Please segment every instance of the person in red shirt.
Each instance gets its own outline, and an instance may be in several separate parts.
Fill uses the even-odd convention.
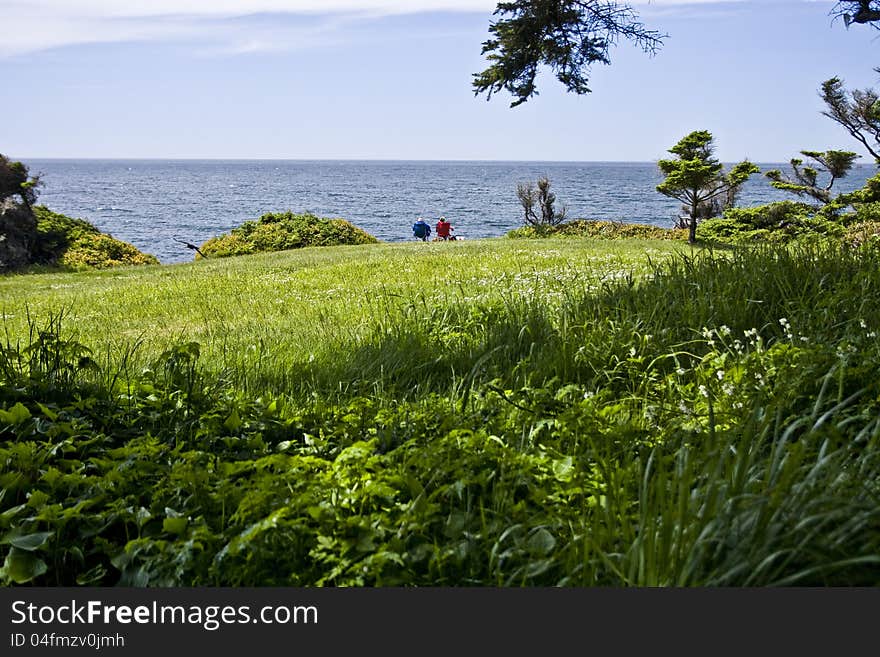
[[[447,221],[445,217],[441,216],[436,225],[436,234],[439,239],[444,240],[456,239],[450,233],[454,230],[450,222]]]

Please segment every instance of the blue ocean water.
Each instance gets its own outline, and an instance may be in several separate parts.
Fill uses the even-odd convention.
[[[290,210],[346,219],[384,241],[412,241],[410,226],[419,215],[433,224],[443,214],[452,222],[456,235],[466,239],[500,236],[523,223],[515,191],[517,184],[547,175],[557,196],[557,207],[566,206],[569,218],[615,220],[671,227],[680,205],[654,190],[662,178],[655,163],[587,162],[382,161],[180,160],[54,160],[21,158],[33,173],[40,173],[44,182],[39,202],[60,213],[89,220],[101,230],[156,256],[163,263],[191,261],[195,253],[174,239],[200,244],[264,213]],[[757,175],[746,184],[738,205],[747,206],[794,197],[771,187],[765,177]],[[877,169],[871,165],[858,165],[851,174],[834,185],[842,191],[859,188]],[[759,164],[763,171],[786,166],[779,164]]]

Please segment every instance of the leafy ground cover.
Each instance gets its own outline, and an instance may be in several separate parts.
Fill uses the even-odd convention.
[[[880,579],[880,385],[874,374],[880,365],[880,253],[829,246],[698,251],[676,241],[604,242],[568,238],[339,247],[108,272],[31,276],[0,280],[7,339],[0,355],[0,539],[5,583],[97,585],[578,585],[876,585]]]

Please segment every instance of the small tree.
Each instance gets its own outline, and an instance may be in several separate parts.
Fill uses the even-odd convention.
[[[845,177],[860,156],[853,152],[830,150],[825,152],[809,151],[801,151],[802,155],[812,161],[813,166],[804,166],[803,160],[798,158],[791,159],[790,163],[793,173],[793,177],[786,176],[780,170],[772,170],[765,173],[766,177],[771,180],[771,186],[778,189],[791,192],[801,197],[808,196],[826,205],[832,202],[831,189],[837,179]],[[820,185],[818,180],[820,172],[826,174],[829,178],[828,184],[824,186]]]
[[[662,194],[681,201],[688,215],[689,243],[696,243],[696,227],[700,218],[705,218],[707,208],[712,208],[716,201],[726,199],[731,205],[736,194],[751,174],[760,172],[759,168],[747,160],[739,163],[725,174],[721,162],[713,157],[714,147],[712,134],[707,131],[695,131],[685,137],[669,150],[677,158],[659,161],[658,166],[666,178],[656,189]]]
[[[28,169],[23,163],[11,160],[6,156],[0,153],[0,203],[13,196],[19,196],[26,207],[30,208],[36,201],[38,193],[37,189],[42,183],[39,176],[30,176]]]
[[[556,194],[550,191],[551,182],[547,176],[543,176],[537,179],[537,186],[530,181],[526,183],[519,183],[516,190],[517,196],[524,211],[524,221],[527,225],[538,226],[557,226],[565,220],[566,210],[564,206],[561,211],[557,211],[554,206],[556,199]],[[536,206],[540,210],[541,215],[539,218],[535,210]]]
[[[866,149],[880,166],[880,97],[874,89],[846,91],[840,78],[834,77],[822,83],[821,96],[828,109],[821,113],[840,125]]]

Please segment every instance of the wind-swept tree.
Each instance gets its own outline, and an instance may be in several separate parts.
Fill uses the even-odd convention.
[[[790,160],[793,176],[787,176],[779,170],[766,171],[765,176],[771,180],[771,186],[778,189],[791,192],[801,197],[808,196],[824,204],[829,204],[832,200],[831,190],[836,180],[845,177],[852,168],[859,155],[853,152],[830,150],[825,152],[811,151],[801,151],[801,154],[811,161],[812,165],[804,166],[804,161],[798,157]],[[828,178],[827,184],[823,186],[819,181],[820,174],[825,174]]]
[[[525,183],[519,183],[516,189],[517,197],[524,211],[524,223],[533,226],[556,226],[563,222],[566,216],[566,207],[559,210],[555,209],[556,195],[550,190],[551,184],[548,176],[540,176],[537,181],[537,186],[530,181]],[[541,213],[540,218],[535,211],[536,205]]]
[[[840,78],[834,77],[822,83],[821,97],[828,109],[821,113],[840,125],[866,149],[880,166],[880,97],[874,89],[846,91]]]
[[[721,162],[713,157],[714,149],[714,139],[710,132],[703,130],[690,133],[669,150],[676,158],[658,161],[658,166],[666,178],[656,189],[660,193],[680,201],[688,213],[689,243],[696,243],[696,230],[698,221],[707,206],[717,199],[734,199],[736,193],[752,174],[760,171],[756,165],[746,160],[735,165],[729,172],[725,173]]]
[[[511,2],[499,2],[493,15],[502,17],[490,24],[491,38],[483,43],[481,54],[486,55],[490,65],[481,72],[473,75],[474,94],[486,93],[488,101],[496,91],[507,90],[514,98],[511,107],[519,105],[538,93],[535,82],[540,65],[547,65],[569,92],[583,94],[591,92],[588,83],[591,63],[610,64],[610,51],[620,38],[632,41],[649,54],[654,54],[662,44],[663,35],[647,28],[639,21],[636,12],[627,4],[609,0],[515,0]]]
[[[11,160],[6,156],[0,153],[0,203],[11,197],[19,196],[26,207],[30,208],[36,201],[38,192],[37,188],[42,184],[39,175],[31,176],[28,169],[23,163]]]

